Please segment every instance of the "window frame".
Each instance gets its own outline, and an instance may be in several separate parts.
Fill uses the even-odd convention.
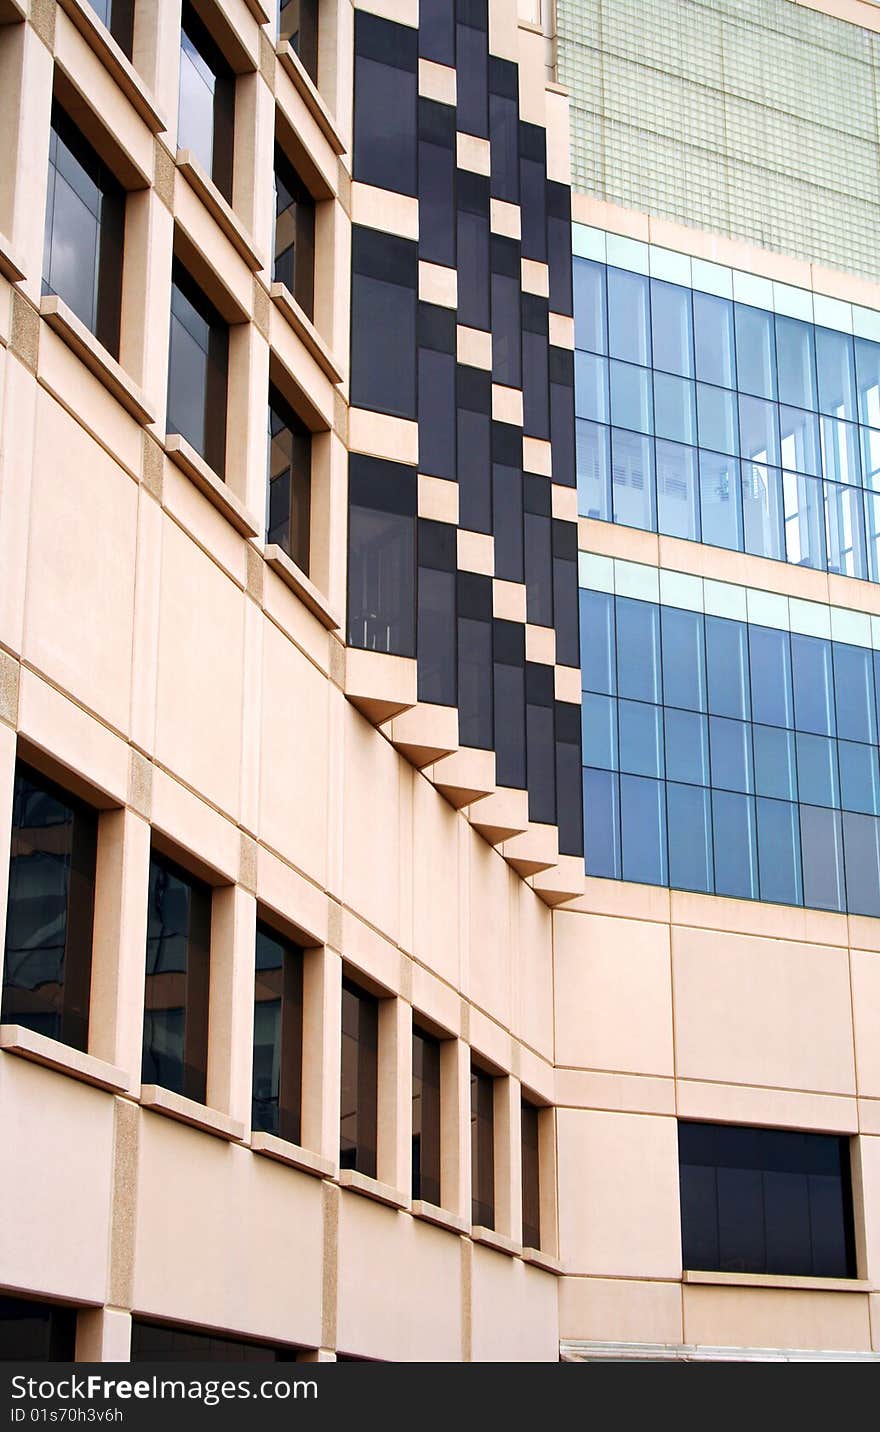
[[[151,904],[154,866],[190,888],[187,933],[186,968],[182,972],[184,993],[182,1056],[179,1061],[181,1068],[179,1086],[144,1077],[148,1050],[147,1017],[151,988],[148,982],[161,972],[149,970],[150,908],[148,904],[145,950],[144,1022],[142,1041],[141,1083],[153,1083],[203,1105],[207,1104],[207,1089],[209,1049],[210,986],[213,888],[153,843],[150,852],[148,898]]]

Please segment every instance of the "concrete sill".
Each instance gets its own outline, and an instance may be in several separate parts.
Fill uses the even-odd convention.
[[[282,65],[336,155],[342,155],[345,151],[346,147],[336,127],[335,121],[311,78],[286,39],[276,45],[276,54]]]
[[[0,0],[0,25],[19,22],[27,18],[27,6],[20,0]]]
[[[85,0],[60,0],[60,4],[80,33],[111,75],[123,93],[154,135],[167,131],[167,123],[156,106],[152,95],[131,62]]]
[[[264,549],[264,556],[267,563],[313,614],[325,628],[332,631],[341,628],[341,620],[332,610],[321,593],[281,547],[275,544],[271,544]]]
[[[354,1170],[343,1169],[339,1171],[339,1184],[343,1188],[395,1209],[408,1209],[411,1201],[403,1192]]]
[[[155,412],[144,394],[120,365],[86,327],[61,298],[53,295],[41,298],[40,314],[71,350],[138,423],[144,426],[155,422]]]
[[[234,248],[252,272],[257,272],[264,267],[264,260],[258,252],[251,237],[227,201],[191,151],[177,149],[176,166]]]
[[[180,434],[166,435],[165,448],[166,454],[175,464],[242,535],[248,538],[257,536],[260,530],[259,522],[203,459]]]
[[[523,1261],[542,1270],[555,1275],[561,1275],[563,1270],[561,1261],[557,1258],[542,1250],[531,1247],[524,1247],[521,1255]]]
[[[251,1149],[256,1153],[320,1178],[334,1178],[337,1172],[336,1166],[332,1161],[277,1136],[261,1131],[253,1131],[251,1138]]]
[[[117,1093],[124,1093],[130,1089],[130,1079],[126,1072],[109,1063],[24,1027],[13,1024],[2,1024],[0,1028],[0,1050],[27,1059],[96,1087]]]
[[[231,1142],[243,1142],[245,1138],[244,1125],[218,1110],[210,1108],[175,1092],[156,1085],[142,1085],[140,1091],[140,1104],[145,1108]]]
[[[411,1206],[413,1216],[450,1231],[460,1234],[466,1234],[470,1233],[470,1227],[465,1219],[445,1209],[423,1200],[414,1200]]]
[[[473,1225],[470,1231],[470,1235],[473,1242],[483,1245],[511,1257],[521,1256],[523,1250],[520,1245],[509,1238],[493,1230],[480,1225]]]
[[[260,0],[246,0],[247,7],[256,21],[261,27],[270,22],[271,17],[269,11],[260,2]]]
[[[871,1280],[828,1277],[756,1274],[694,1270],[684,1270],[681,1280],[687,1285],[799,1290],[833,1292],[867,1293],[876,1291],[875,1285]]]
[[[334,385],[338,385],[343,381],[344,375],[342,369],[312,322],[295,299],[287,286],[283,283],[275,282],[270,286],[270,297],[283,314],[325,375]]]
[[[10,283],[16,283],[25,277],[22,258],[16,253],[6,235],[0,232],[0,272]]]

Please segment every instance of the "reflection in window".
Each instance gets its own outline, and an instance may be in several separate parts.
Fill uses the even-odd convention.
[[[297,1144],[301,1142],[302,1048],[303,1040],[303,950],[261,922],[257,925],[254,1003],[254,1036],[252,1114],[252,1127]]]
[[[91,7],[128,59],[132,58],[134,12],[134,0],[90,0]]]
[[[473,1225],[493,1229],[495,1225],[494,1111],[494,1098],[495,1082],[492,1076],[472,1064],[471,1073],[471,1163],[472,1209],[471,1220]]]
[[[313,82],[318,83],[319,0],[287,0],[279,5],[278,29],[279,41],[287,40]]]
[[[309,574],[309,557],[312,435],[275,388],[270,385],[269,398],[267,520],[267,544],[278,544],[305,575]]]
[[[228,325],[179,262],[175,260],[172,273],[167,432],[181,434],[221,479],[225,470],[227,389],[228,379]]]
[[[280,148],[276,145],[274,170],[275,204],[274,260],[273,280],[286,286],[300,307],[311,320],[314,316],[315,210],[315,201],[294,167]]]
[[[185,0],[182,13],[177,148],[191,152],[228,202],[232,202],[235,91],[235,75],[209,31],[189,1]]]
[[[149,881],[142,1070],[142,1083],[159,1085],[204,1104],[206,1100],[211,912],[210,887],[155,851],[151,856]]]
[[[348,643],[362,649],[415,656],[416,621],[415,602],[416,535],[415,527],[417,494],[415,470],[401,465],[352,454],[349,466],[349,536]]]
[[[340,1168],[353,1169],[374,1179],[377,1173],[378,1059],[378,1001],[345,978],[342,987],[341,1109],[340,1114]]]
[[[412,1198],[422,1200],[441,1207],[440,1080],[440,1041],[414,1026],[412,1041]]]

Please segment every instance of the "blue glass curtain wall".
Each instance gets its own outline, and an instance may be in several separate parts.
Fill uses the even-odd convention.
[[[582,589],[580,621],[583,683],[582,740],[586,873],[721,895],[880,916],[880,653],[862,647],[596,591]]]
[[[576,256],[573,261],[575,324],[575,392],[579,510],[582,515],[875,582],[880,580],[880,343]]]

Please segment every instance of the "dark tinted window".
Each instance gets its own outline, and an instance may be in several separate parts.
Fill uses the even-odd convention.
[[[419,7],[419,24],[418,35],[420,56],[438,63],[451,66],[455,65],[455,19],[454,6],[450,0],[421,0]]]
[[[97,834],[97,813],[19,761],[14,782],[8,904],[3,975],[2,1022],[21,1025],[82,1050],[87,1049]]]
[[[172,276],[167,431],[184,437],[218,475],[223,478],[225,467],[227,390],[228,378],[228,326],[179,262],[175,261]]]
[[[411,195],[416,195],[417,101],[417,34],[415,30],[360,11],[355,11],[354,178],[360,182]]]
[[[421,520],[419,524],[418,641],[418,700],[441,705],[455,705],[457,692],[456,609],[456,528],[450,524]]]
[[[416,616],[415,606],[417,473],[414,468],[353,454],[349,463],[349,540],[348,641],[351,646],[409,656],[415,656]]]
[[[134,0],[90,0],[91,6],[125,55],[130,59],[132,54],[134,7]]]
[[[461,571],[457,576],[458,630],[459,739],[462,745],[491,750],[493,744],[492,578]]]
[[[296,1351],[293,1347],[233,1338],[180,1325],[151,1323],[134,1317],[132,1321],[131,1362],[292,1362],[296,1360]]]
[[[199,1102],[206,1100],[211,904],[211,888],[154,851],[151,857],[149,883],[142,1077],[144,1084],[157,1084]]]
[[[275,192],[274,281],[285,284],[307,316],[313,318],[314,296],[315,201],[293,165],[276,145],[275,164]]]
[[[456,59],[457,76],[458,128],[463,132],[488,138],[488,8],[486,0],[458,0],[455,5],[457,54]]]
[[[494,1079],[488,1074],[472,1065],[471,1078],[471,1169],[472,1191],[472,1224],[492,1229],[495,1223],[494,1119]]]
[[[412,1197],[437,1205],[441,1205],[440,1110],[440,1042],[414,1026],[412,1060],[413,1065],[412,1118]]]
[[[279,39],[287,39],[314,83],[318,81],[319,7],[319,0],[287,0],[279,9]]]
[[[252,1128],[271,1133],[298,1145],[301,1141],[302,1040],[303,1034],[303,951],[265,924],[257,924],[254,1006],[254,1036]]]
[[[490,261],[489,182],[487,178],[459,169],[456,186],[458,261],[458,320],[461,325],[487,330],[490,326],[490,293],[489,270]]]
[[[191,151],[226,199],[232,201],[235,84],[234,73],[207,28],[189,3],[184,3],[181,25],[181,40],[177,145],[180,150]]]
[[[378,1039],[378,1001],[347,980],[343,980],[342,1001],[341,1104],[340,1125],[340,1167],[354,1169],[375,1179],[377,1170]]]
[[[453,107],[424,98],[419,100],[418,194],[419,198],[419,255],[423,260],[454,267],[456,260],[455,189],[455,142],[456,121]]]
[[[0,1295],[0,1362],[73,1362],[75,1355],[76,1327],[76,1309]]]
[[[523,1098],[521,1106],[522,1186],[522,1242],[525,1247],[540,1248],[539,1128],[539,1113],[536,1107]]]
[[[310,496],[311,484],[311,434],[274,387],[270,386],[269,395],[267,544],[278,544],[305,574],[309,572]]]
[[[525,627],[520,623],[498,620],[493,623],[494,649],[494,707],[497,714],[495,725],[496,778],[498,785],[524,789],[526,784],[525,685]]]
[[[118,356],[121,306],[125,193],[119,182],[57,104],[52,107],[42,284],[43,293],[58,295],[113,356]]]
[[[418,268],[418,245],[409,241],[355,226],[353,230],[351,344],[351,389],[353,405],[406,418],[416,418],[416,328]]]

